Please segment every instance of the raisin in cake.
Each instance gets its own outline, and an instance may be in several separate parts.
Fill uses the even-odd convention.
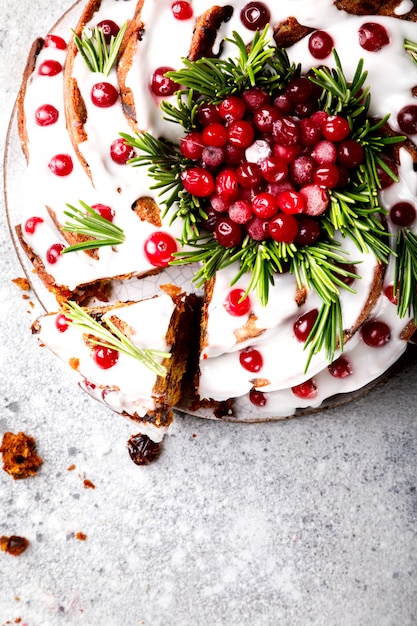
[[[321,0],[315,3],[231,1],[214,5],[208,1],[90,0],[70,33],[52,33],[32,46],[18,100],[19,135],[27,163],[25,183],[31,201],[25,205],[16,233],[38,277],[58,303],[36,325],[42,341],[81,374],[85,389],[117,411],[163,428],[170,422],[172,406],[204,416],[248,420],[284,417],[317,407],[337,394],[350,394],[377,379],[403,354],[415,330],[417,231],[416,208],[417,66],[417,12],[412,2],[366,2]],[[144,392],[123,359],[105,370],[91,364],[92,345],[74,324],[61,333],[54,323],[73,302],[100,319],[121,315],[138,342],[156,350],[169,331],[168,349],[179,338],[165,378],[148,371]],[[83,43],[90,41],[113,52],[112,67],[93,67],[85,61]],[[252,76],[235,60],[245,58],[250,68],[257,46],[273,53]],[[156,281],[176,283],[182,294],[175,305],[168,295],[157,295]],[[96,230],[76,229],[75,221],[93,215]],[[182,395],[180,381],[187,368],[194,387]],[[164,320],[159,326],[147,308],[155,307]],[[201,309],[186,297],[184,290],[203,300]],[[95,223],[94,212],[116,228]],[[189,359],[187,343],[199,349]],[[131,284],[144,295],[131,296]]]

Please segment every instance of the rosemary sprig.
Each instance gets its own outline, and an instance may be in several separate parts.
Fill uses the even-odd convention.
[[[95,26],[94,29],[85,29],[82,33],[80,38],[74,31],[74,41],[78,50],[90,71],[102,73],[107,77],[117,59],[127,26],[127,21],[120,29],[116,37],[112,35],[109,43],[107,43],[103,30]]]
[[[395,261],[394,282],[394,291],[397,295],[397,307],[398,315],[402,318],[408,315],[412,317],[417,326],[417,235],[405,228],[400,228],[397,235],[396,244],[396,250],[397,256]]]
[[[109,319],[103,320],[107,327],[97,321],[75,302],[69,300],[64,307],[64,311],[65,317],[69,319],[69,323],[77,327],[89,336],[89,340],[92,344],[110,348],[127,355],[138,360],[157,375],[162,377],[166,376],[166,367],[159,363],[158,358],[170,358],[170,353],[146,348],[142,349],[138,347],[125,335]]]
[[[309,347],[309,352],[305,368],[306,373],[309,366],[313,355],[318,353],[324,349],[328,362],[332,362],[337,348],[340,348],[343,352],[343,323],[341,307],[339,298],[327,302],[323,302],[318,314],[316,321],[305,343],[305,349]]]
[[[79,234],[90,238],[63,249],[63,253],[82,250],[95,249],[99,247],[117,245],[125,242],[125,236],[122,229],[100,215],[92,208],[80,200],[80,204],[83,210],[68,204],[67,205],[71,211],[64,211],[64,214],[74,221],[67,221],[62,228],[62,230]]]
[[[417,65],[417,43],[412,41],[413,40],[405,39],[404,42],[404,49],[407,51],[411,58],[413,62]]]

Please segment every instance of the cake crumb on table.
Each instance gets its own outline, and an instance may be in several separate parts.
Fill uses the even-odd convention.
[[[36,444],[34,438],[22,432],[15,434],[11,432],[5,432],[1,444],[0,449],[3,459],[3,470],[16,479],[21,479],[35,475],[40,466],[43,462],[42,458],[36,453]]]
[[[26,538],[15,535],[9,536],[0,536],[0,550],[8,553],[14,556],[18,556],[26,550],[29,545],[29,542]]]

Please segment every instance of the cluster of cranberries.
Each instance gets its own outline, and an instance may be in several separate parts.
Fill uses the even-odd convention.
[[[318,109],[316,88],[306,75],[292,79],[283,91],[273,98],[260,87],[249,88],[239,96],[233,95],[227,97],[217,105],[203,103],[198,112],[199,129],[188,133],[181,141],[180,150],[185,159],[194,162],[183,171],[181,178],[184,189],[194,196],[206,199],[207,217],[203,225],[208,230],[212,231],[219,244],[227,248],[239,245],[246,234],[256,241],[268,239],[286,243],[311,244],[320,236],[319,216],[326,211],[329,201],[329,189],[345,187],[352,169],[363,163],[363,149],[359,142],[351,138],[351,130],[347,119],[340,115],[332,116]]]

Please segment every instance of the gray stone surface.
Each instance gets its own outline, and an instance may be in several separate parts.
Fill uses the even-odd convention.
[[[417,370],[415,362],[407,365],[401,375],[359,400],[329,412],[280,423],[252,425],[226,424],[179,416],[166,441],[160,462],[142,469],[132,465],[124,445],[135,426],[110,413],[80,391],[62,364],[37,346],[29,326],[40,308],[32,294],[28,302],[11,280],[23,274],[13,248],[3,207],[0,216],[0,432],[22,430],[35,436],[44,464],[36,477],[16,482],[0,470],[0,535],[20,534],[30,540],[30,548],[18,558],[0,552],[0,626],[12,623],[19,617],[26,626],[211,626],[309,626],[411,626],[417,623],[417,526],[416,458],[417,446]],[[43,35],[70,4],[69,0],[2,2],[0,84],[1,143],[4,139],[29,44],[36,35]],[[85,477],[93,482],[96,489],[84,489]],[[84,542],[74,538],[79,530],[88,536]]]

